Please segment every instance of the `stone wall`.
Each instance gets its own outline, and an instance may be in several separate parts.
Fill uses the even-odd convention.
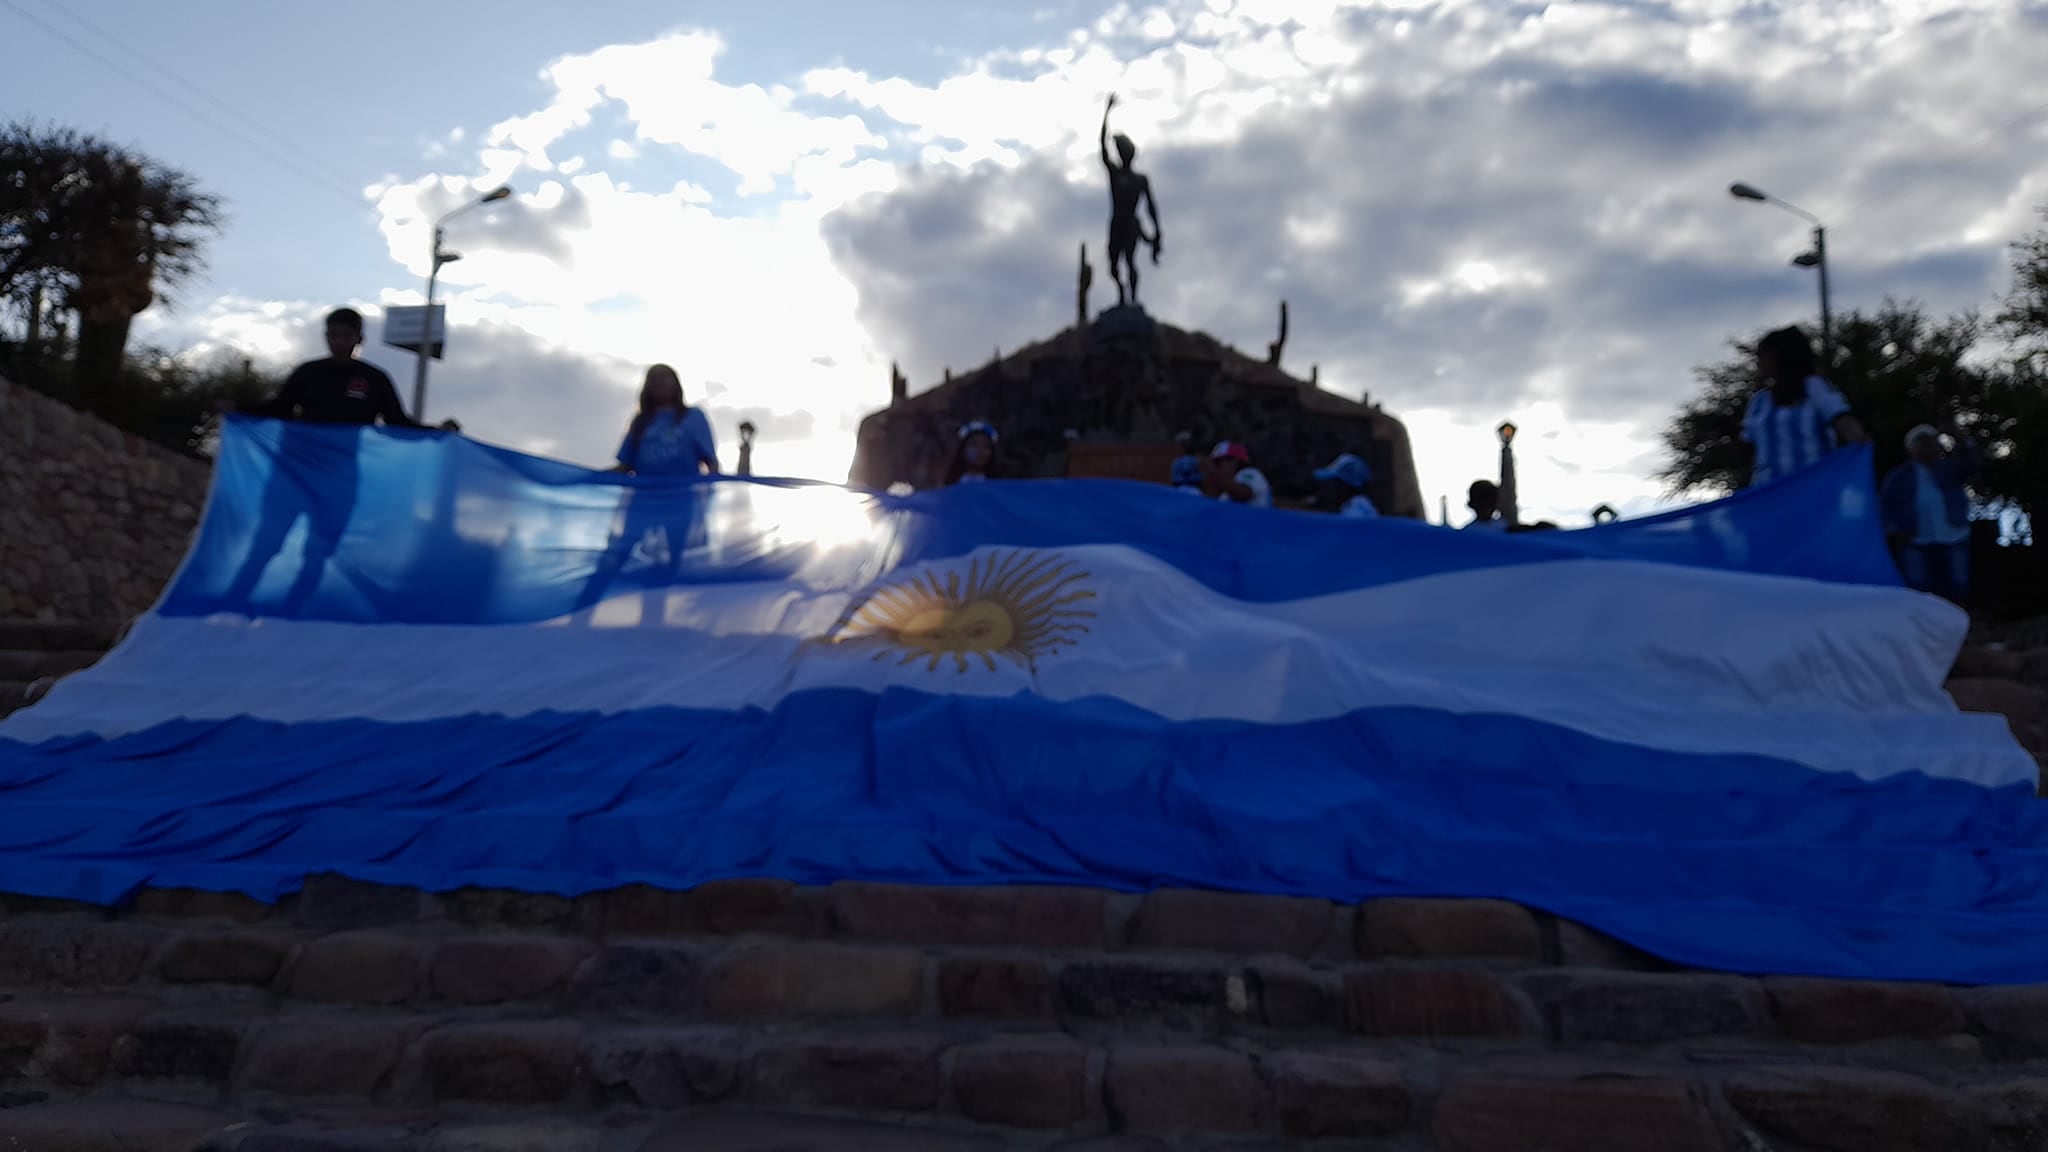
[[[281,905],[187,891],[146,891],[121,911],[0,898],[0,1147],[163,1148],[239,1124],[206,1148],[295,1149],[870,1147],[881,1149],[1204,1149],[1293,1140],[1371,1141],[1370,1148],[1449,1152],[1737,1152],[1881,1148],[1905,1152],[2020,1152],[2048,1145],[2048,988],[1967,988],[1680,971],[1576,924],[1501,901],[1388,899],[1359,904],[1176,890],[1130,895],[1080,888],[930,888],[737,880],[679,893],[632,886],[575,900],[483,889],[438,895],[322,877]]]
[[[32,390],[0,379],[0,619],[67,620],[118,624],[142,613],[153,603],[183,557],[205,501],[209,467],[142,440]]]

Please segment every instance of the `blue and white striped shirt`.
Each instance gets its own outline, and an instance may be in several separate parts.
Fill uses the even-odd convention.
[[[1822,377],[1814,376],[1806,380],[1806,397],[1802,404],[1779,408],[1770,389],[1759,391],[1751,399],[1742,423],[1742,439],[1755,447],[1755,462],[1750,484],[1754,485],[1789,476],[1820,461],[1838,446],[1833,422],[1851,410],[1842,395]]]

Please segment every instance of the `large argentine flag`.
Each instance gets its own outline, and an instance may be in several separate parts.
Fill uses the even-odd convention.
[[[1850,451],[1781,484],[1667,517],[1582,532],[1507,536],[1223,506],[1136,483],[1055,481],[971,486],[896,500],[827,486],[733,480],[665,483],[601,475],[440,435],[234,421],[226,428],[210,507],[188,561],[161,603],[103,663],[0,726],[0,889],[108,902],[141,885],[234,889],[273,898],[321,870],[434,889],[500,886],[570,894],[639,881],[678,888],[721,877],[1200,886],[1353,900],[1384,895],[1507,897],[1578,919],[1682,963],[1726,969],[1985,982],[2048,980],[2048,835],[2030,761],[1998,718],[1958,714],[1940,687],[1966,626],[1956,609],[1899,588],[1879,538],[1867,453]]]

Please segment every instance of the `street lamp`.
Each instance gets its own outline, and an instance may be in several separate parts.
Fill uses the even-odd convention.
[[[1497,507],[1505,524],[1511,527],[1518,523],[1518,494],[1512,444],[1518,429],[1511,421],[1504,421],[1495,429],[1501,444],[1500,476]]]
[[[432,345],[432,324],[438,273],[444,265],[462,259],[459,252],[445,250],[443,246],[445,224],[455,217],[478,207],[507,199],[513,194],[510,186],[502,185],[476,199],[438,218],[433,228],[430,255],[430,272],[427,283],[425,312],[420,344],[417,351],[413,415],[415,420],[425,423],[424,407],[430,350]]]
[[[1734,198],[1771,204],[1807,220],[1812,226],[1813,249],[1792,259],[1795,266],[1816,269],[1820,299],[1823,372],[1831,361],[1832,343],[1830,302],[1826,249],[1825,228],[1816,216],[1798,207],[1768,194],[1748,184],[1738,182],[1730,186],[1729,191]]]

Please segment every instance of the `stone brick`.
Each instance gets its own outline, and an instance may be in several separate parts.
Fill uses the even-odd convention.
[[[49,1082],[68,1087],[88,1087],[98,1082],[110,1063],[115,1042],[134,1028],[155,1005],[143,999],[84,999],[18,1000],[0,1002],[0,1081],[18,1079]]]
[[[2016,737],[2024,738],[2048,711],[2048,690],[2009,680],[1983,679],[1952,679],[1944,686],[1958,707],[1963,711],[1998,714],[2005,717],[2011,730]]]
[[[578,1079],[580,1028],[569,1020],[454,1025],[431,1032],[424,1040],[424,1069],[436,1101],[458,1100],[499,1104],[546,1104],[560,1102],[574,1092]]]
[[[1131,924],[1131,942],[1135,947],[1203,950],[1245,955],[1274,953],[1306,959],[1326,945],[1334,924],[1334,905],[1323,900],[1187,889],[1162,889],[1145,895]]]
[[[548,894],[499,889],[466,888],[440,897],[449,919],[473,928],[509,928],[523,930],[565,927],[574,919],[575,903],[567,898]]]
[[[115,1068],[122,1076],[132,1079],[188,1080],[224,1085],[231,1077],[247,1026],[244,1018],[176,1011],[147,1017],[114,1045]]]
[[[1087,888],[1016,886],[976,887],[926,887],[844,882],[832,886],[829,894],[832,922],[839,932],[865,938],[947,946],[1086,949],[1101,950],[1106,944],[1107,891]]]
[[[1108,1107],[1120,1126],[1137,1131],[1175,1131],[1242,1132],[1260,1129],[1269,1113],[1268,1089],[1247,1055],[1221,1048],[1198,1046],[1141,1047],[1125,1045],[1113,1049],[1108,1060],[1105,1089]]]
[[[1368,1035],[1424,1038],[1533,1037],[1537,1031],[1535,1018],[1525,1000],[1495,977],[1483,972],[1460,969],[1381,967],[1350,972],[1344,980],[1347,1024],[1354,1031]]]
[[[178,936],[167,944],[158,960],[158,974],[167,983],[192,984],[210,983],[259,986],[268,985],[277,975],[297,941],[293,936],[279,932],[242,931],[189,933]]]
[[[186,920],[205,920],[244,924],[260,923],[272,915],[273,907],[241,893],[204,891],[195,889],[162,889],[150,888],[137,893],[132,904],[132,912],[136,916]]]
[[[1567,1043],[1602,1042],[1632,1044],[1654,1044],[1704,1036],[1742,1034],[1760,1031],[1766,1017],[1764,996],[1756,982],[1732,976],[1593,971],[1536,973],[1523,978],[1522,985],[1546,1016],[1559,1039]]]
[[[822,899],[814,900],[794,883],[776,879],[734,879],[710,882],[693,889],[681,891],[634,885],[594,894],[581,900],[582,915],[600,935],[613,936],[766,934],[804,936],[817,935],[824,929]]]
[[[1952,679],[1972,679],[2016,680],[2023,676],[2025,669],[2023,654],[2009,650],[1992,648],[1980,645],[1967,645],[1959,650],[1949,674]]]
[[[919,1129],[900,1124],[760,1114],[722,1110],[702,1110],[665,1121],[636,1152],[1003,1152],[1011,1146],[996,1137]]]
[[[704,982],[705,1005],[713,1015],[732,1017],[781,1016],[905,1016],[917,1014],[922,999],[924,956],[908,949],[857,948],[823,944],[785,944],[742,947],[724,952],[712,961]]]
[[[1247,973],[1250,991],[1258,1002],[1260,1019],[1270,1027],[1294,1030],[1314,1028],[1342,1028],[1344,1024],[1344,997],[1341,977],[1334,972],[1315,970],[1296,962],[1266,961],[1254,965]]]
[[[1972,1029],[1984,1038],[1987,1054],[1997,1059],[2016,1059],[2048,1056],[2048,986],[2033,985],[1977,988],[1958,994]]]
[[[722,1028],[694,1027],[670,1029],[642,1029],[613,1032],[595,1038],[586,1045],[586,1062],[594,1081],[632,1106],[660,1110],[676,1110],[695,1104],[716,1102],[732,1095],[738,1086],[742,1067],[742,1036],[737,1031]]]
[[[410,1040],[424,1027],[420,1023],[407,1020],[303,1015],[275,1018],[260,1027],[250,1039],[238,1078],[241,1088],[297,1096],[329,1096],[372,1097],[397,1066]]]
[[[206,1109],[134,1100],[96,1098],[22,1107],[0,1109],[0,1149],[23,1152],[183,1152],[211,1132],[222,1129],[232,1118]]]
[[[1725,1147],[1701,1089],[1679,1078],[1603,1072],[1576,1075],[1563,1068],[1521,1072],[1500,1067],[1455,1074],[1447,1081],[1434,1110],[1433,1130],[1438,1152],[1533,1152],[1538,1149],[1577,1152],[1718,1152]]]
[[[1061,1128],[1080,1123],[1088,1114],[1088,1049],[1064,1035],[1000,1037],[957,1049],[952,1056],[952,1083],[959,1112],[973,1120],[1022,1128]]]
[[[2048,1079],[2036,1078],[1970,1084],[1967,1091],[1969,1101],[1984,1121],[1988,1139],[1986,1152],[2039,1152],[2048,1146]]]
[[[1355,944],[1359,956],[1367,958],[1450,957],[1493,958],[1534,962],[1542,959],[1542,937],[1534,916],[1524,906],[1499,900],[1386,898],[1367,901],[1358,907]]]
[[[1829,1152],[1940,1152],[1981,1147],[1985,1132],[1965,1098],[1909,1076],[1894,1073],[1842,1068],[1801,1068],[1736,1074],[1722,1086],[1728,1104],[1763,1133]]]
[[[756,1102],[774,1106],[838,1108],[900,1112],[926,1112],[937,1108],[943,1093],[941,1058],[947,1043],[943,1037],[917,1034],[881,1035],[785,1035],[764,1040],[751,1060],[750,1095]]]
[[[1287,1052],[1268,1055],[1261,1063],[1273,1093],[1275,1111],[1287,1136],[1299,1139],[1330,1137],[1371,1138],[1394,1136],[1406,1127],[1413,1103],[1402,1069],[1394,1063],[1344,1056]]]
[[[947,1016],[1001,1019],[1039,1019],[1052,1015],[1054,982],[1045,960],[1036,958],[946,957],[938,961],[937,980],[940,1009]]]
[[[486,1004],[538,998],[565,987],[590,949],[584,942],[557,937],[527,936],[473,936],[452,939],[437,947],[430,963],[430,988],[435,998],[457,1004]]]
[[[623,942],[606,945],[579,971],[572,986],[571,999],[576,1006],[587,1011],[619,1011],[671,1015],[692,1013],[700,1009],[707,952],[693,944],[658,942]]]
[[[323,930],[347,930],[402,925],[439,919],[444,915],[441,903],[436,897],[414,888],[368,883],[328,872],[306,878],[295,902],[295,916],[302,925]]]
[[[1962,1016],[1950,992],[1942,985],[1796,978],[1769,978],[1763,984],[1780,1031],[1793,1040],[1820,1044],[1856,1044],[1891,1037],[1921,1037],[1947,1035],[1959,1029]]]
[[[1565,967],[1601,968],[1646,971],[1666,971],[1671,967],[1668,963],[1627,943],[1574,921],[1559,918],[1555,920],[1558,942],[1558,962]]]
[[[1056,979],[1061,1009],[1078,1017],[1106,1020],[1145,1019],[1173,1027],[1201,1030],[1219,1027],[1226,1011],[1229,973],[1224,967],[1209,962],[1161,957],[1119,957],[1073,963],[1062,968]]]
[[[560,1118],[546,1118],[496,1123],[454,1124],[438,1128],[411,1146],[420,1152],[599,1152],[609,1146],[617,1146],[606,1130]]]
[[[147,972],[150,959],[167,934],[158,928],[134,924],[76,921],[0,923],[0,985],[83,987],[131,985]]]
[[[392,1005],[410,1000],[418,990],[419,970],[425,948],[421,940],[375,932],[345,932],[313,940],[302,948],[290,979],[291,997],[313,1001]]]

